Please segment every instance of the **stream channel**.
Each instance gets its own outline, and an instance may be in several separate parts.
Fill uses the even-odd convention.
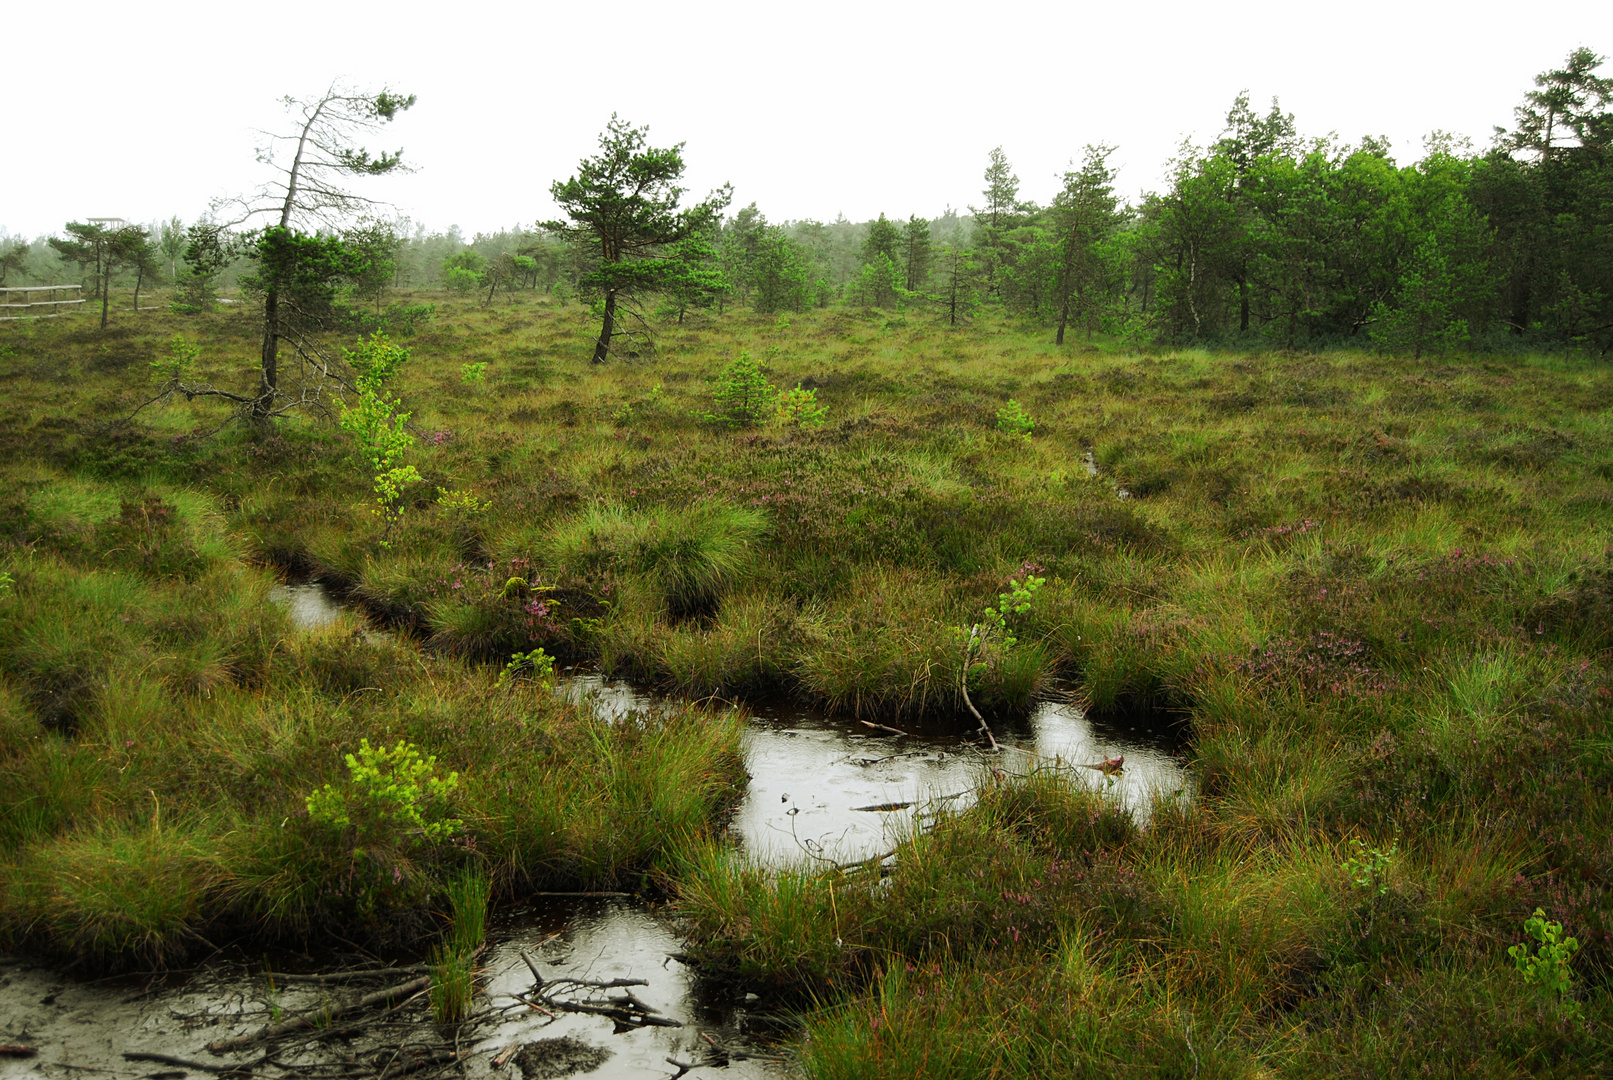
[[[491,915],[476,1009],[510,1007],[477,1025],[460,1049],[452,1074],[477,1077],[673,1077],[685,1063],[688,1075],[738,1078],[791,1076],[790,1065],[769,1040],[780,1030],[756,995],[699,976],[679,960],[683,944],[666,915],[631,896],[541,897]],[[756,861],[777,866],[821,858],[845,863],[891,850],[893,836],[914,826],[915,815],[966,806],[987,762],[974,741],[957,733],[892,735],[791,702],[747,702],[748,791],[728,825],[734,841]],[[211,1056],[207,1042],[262,1027],[272,1008],[292,1013],[381,988],[393,980],[352,985],[290,982],[271,992],[258,962],[215,963],[198,971],[89,980],[23,959],[0,957],[0,1043],[37,1047],[33,1058],[0,1058],[0,1077],[160,1078],[215,1076],[256,1055]],[[1072,705],[1047,700],[1023,721],[993,723],[1004,769],[1037,762],[1082,766],[1124,756],[1124,768],[1112,775],[1077,767],[1068,774],[1119,799],[1142,818],[1156,797],[1191,797],[1174,732],[1140,722],[1093,723]],[[682,1026],[626,1026],[600,1015],[534,1012],[511,998],[534,984],[522,952],[534,958],[547,979],[643,979],[636,996]],[[333,1059],[338,1040],[279,1062],[329,1062],[351,1055],[367,1063],[386,1048],[443,1043],[426,1012],[371,1027]],[[612,719],[653,715],[663,698],[597,674],[569,671],[556,690]],[[314,583],[276,586],[271,595],[301,628],[313,628],[346,618],[363,634],[379,634]],[[331,970],[332,959],[293,955],[274,962],[276,970]],[[129,1051],[184,1059],[184,1064],[131,1062],[122,1055]],[[535,1044],[540,1052],[509,1055],[495,1066],[504,1049]],[[260,1069],[251,1076],[297,1075]]]

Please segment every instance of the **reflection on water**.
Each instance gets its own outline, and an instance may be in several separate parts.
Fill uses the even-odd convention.
[[[683,944],[665,923],[634,898],[590,899],[548,898],[511,913],[493,935],[505,939],[491,951],[486,988],[495,1005],[515,1003],[509,995],[529,991],[534,978],[519,954],[526,949],[547,981],[563,976],[603,981],[619,977],[645,979],[650,985],[633,989],[634,994],[684,1027],[646,1027],[615,1034],[609,1018],[561,1013],[554,1021],[538,1012],[519,1009],[478,1049],[493,1054],[498,1047],[569,1035],[610,1050],[613,1054],[596,1075],[612,1077],[667,1077],[672,1071],[665,1059],[716,1064],[727,1060],[726,1077],[782,1076],[777,1057],[743,1038],[749,1024],[744,993],[726,993],[699,980],[678,958]]]
[[[457,1074],[473,1078],[518,1075],[490,1064],[505,1048],[568,1035],[610,1052],[594,1076],[667,1078],[673,1071],[665,1058],[725,1069],[723,1075],[738,1078],[779,1077],[788,1073],[778,1053],[746,1036],[753,1021],[744,994],[707,984],[677,959],[683,942],[638,898],[555,898],[501,915],[490,928],[478,1009],[496,1014],[462,1042]],[[103,1073],[116,1077],[149,1075],[156,1066],[135,1066],[123,1058],[125,1052],[155,1053],[227,1067],[236,1057],[214,1058],[203,1049],[212,1040],[258,1029],[268,1020],[271,1006],[283,1015],[318,1008],[323,1002],[348,1000],[376,986],[328,989],[282,979],[273,991],[265,978],[236,966],[215,969],[148,987],[137,978],[78,982],[58,970],[10,963],[0,966],[0,1044],[37,1046],[40,1056],[26,1064],[28,1075],[75,1077]],[[632,992],[681,1027],[646,1027],[617,1032],[610,1018],[559,1012],[554,1019],[529,1008],[510,995],[530,991],[534,978],[520,955],[527,951],[547,980],[567,977],[603,981],[621,977],[647,980]],[[439,1045],[444,1037],[418,1005],[407,1019],[374,1025],[375,1013],[365,1014],[339,1048],[317,1043],[278,1055],[285,1068],[309,1068],[354,1056],[368,1062],[377,1050]],[[243,1056],[247,1061],[263,1052],[256,1046]]]
[[[296,585],[281,584],[271,587],[269,594],[270,601],[285,609],[288,617],[294,627],[304,630],[317,630],[336,624],[345,617],[357,620],[357,635],[365,642],[372,645],[381,645],[391,640],[390,635],[373,628],[357,610],[340,604],[322,583],[310,582]]]
[[[1148,818],[1154,799],[1185,796],[1189,784],[1171,728],[1131,724],[1094,724],[1078,709],[1065,703],[1045,702],[1027,719],[993,728],[1005,752],[986,756],[968,735],[911,728],[907,737],[883,734],[851,719],[829,717],[797,705],[761,703],[748,706],[753,717],[746,735],[746,762],[751,777],[746,797],[736,811],[731,827],[751,855],[774,866],[813,857],[847,862],[889,850],[892,835],[910,827],[917,816],[966,806],[976,785],[991,767],[1017,773],[1039,768],[1059,769],[1073,781],[1109,794],[1142,820]],[[658,709],[661,700],[624,683],[583,674],[562,681],[560,692],[614,719]],[[1107,776],[1090,766],[1124,756],[1124,769]],[[858,809],[909,804],[892,810]]]
[[[273,603],[286,609],[287,615],[292,624],[299,629],[316,629],[332,624],[341,618],[345,609],[334,600],[325,586],[319,583],[306,583],[297,585],[277,584],[270,589],[269,598]]]

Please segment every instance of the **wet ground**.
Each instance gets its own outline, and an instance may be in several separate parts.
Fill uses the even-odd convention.
[[[371,1076],[390,1059],[385,1075],[431,1075],[414,1054],[457,1052],[453,1075],[646,1077],[697,1076],[754,1077],[786,1075],[789,1067],[769,1046],[761,1003],[728,987],[706,983],[677,959],[683,946],[668,920],[634,897],[539,897],[491,922],[476,1022],[455,1031],[436,1028],[418,1006],[392,1023],[321,1042],[263,1064],[253,1075],[334,1076],[328,1064],[349,1056]],[[751,783],[729,826],[737,844],[771,866],[807,861],[847,862],[884,853],[896,836],[940,812],[962,808],[987,767],[1065,769],[1074,780],[1109,792],[1145,818],[1155,798],[1188,797],[1189,787],[1171,729],[1142,723],[1096,724],[1071,705],[1049,700],[1024,721],[994,727],[1004,751],[988,757],[964,734],[913,729],[898,735],[786,703],[750,702],[746,751]],[[229,1063],[254,1060],[254,1052],[217,1058],[205,1052],[207,1042],[259,1028],[271,1019],[382,988],[386,979],[353,985],[295,981],[271,987],[260,959],[251,965],[219,963],[203,971],[90,982],[51,968],[0,959],[0,1077],[160,1078],[217,1075]],[[535,981],[524,951],[546,979],[645,980],[630,992],[662,1018],[682,1026],[624,1026],[605,1015],[558,1013],[552,1018],[509,995],[527,993]],[[558,690],[613,717],[655,712],[657,697],[587,672],[571,672]],[[358,617],[337,605],[320,584],[278,585],[271,594],[305,628]],[[312,971],[332,963],[303,956],[272,965],[287,971]],[[35,1058],[6,1058],[4,1043],[38,1047]],[[177,1058],[182,1064],[125,1060],[129,1051]],[[1123,755],[1125,768],[1111,775],[1090,767]],[[586,991],[576,1000],[603,1002],[609,991]],[[520,1055],[499,1056],[518,1045],[536,1046]]]
[[[563,1038],[608,1052],[589,1076],[666,1078],[679,1071],[667,1059],[694,1066],[688,1075],[745,1078],[788,1076],[787,1064],[762,1040],[753,1039],[756,1003],[729,988],[705,984],[677,958],[683,945],[667,923],[634,897],[542,898],[499,917],[490,928],[476,1019],[457,1030],[434,1025],[422,999],[387,1021],[367,1012],[355,1020],[350,1036],[284,1049],[252,1075],[376,1076],[376,1064],[396,1054],[398,1066],[418,1065],[423,1051],[459,1050],[450,1075],[474,1077],[522,1077],[525,1071],[511,1058],[494,1067],[503,1051],[534,1045],[549,1050],[550,1065],[588,1063],[572,1054],[555,1061],[554,1042]],[[54,969],[12,963],[0,968],[0,1043],[37,1047],[37,1057],[0,1060],[0,1077],[158,1078],[204,1077],[232,1064],[255,1062],[263,1048],[216,1056],[206,1049],[210,1042],[256,1031],[267,1023],[407,980],[409,975],[342,983],[310,983],[263,975],[261,959],[249,970],[230,963],[193,973],[80,982]],[[589,981],[644,980],[631,993],[677,1026],[647,1026],[624,1029],[605,1016],[535,1011],[510,995],[529,993],[535,980],[523,951],[549,982],[565,976]],[[276,969],[308,970],[312,958],[282,957],[269,963]],[[363,1071],[334,1073],[326,1067],[350,1059]],[[572,995],[575,1000],[605,1002],[607,993],[587,991]],[[157,1055],[176,1061],[128,1061],[127,1053]]]
[[[829,717],[791,702],[747,702],[751,719],[746,738],[747,767],[751,777],[746,797],[737,809],[730,827],[747,852],[770,865],[823,858],[843,863],[889,850],[891,837],[910,827],[917,815],[964,807],[985,769],[1063,768],[1074,781],[1111,793],[1142,819],[1149,815],[1155,797],[1185,797],[1187,784],[1175,731],[1165,724],[1145,725],[1141,720],[1094,724],[1071,704],[1044,701],[1028,719],[993,727],[1004,753],[987,755],[968,733],[912,727],[906,735],[889,734],[846,717]],[[561,690],[613,717],[655,710],[658,698],[621,682],[585,673],[567,678]],[[1123,756],[1124,768],[1108,776],[1092,766]]]

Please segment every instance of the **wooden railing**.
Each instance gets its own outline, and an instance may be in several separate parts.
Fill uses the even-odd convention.
[[[0,287],[0,321],[10,321],[24,319],[54,318],[59,316],[63,307],[70,308],[84,303],[80,285],[54,285],[56,286]],[[71,298],[58,297],[58,293],[69,294]],[[36,309],[50,309],[48,314],[41,311],[36,313]]]

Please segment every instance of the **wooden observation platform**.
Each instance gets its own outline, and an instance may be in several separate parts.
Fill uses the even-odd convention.
[[[55,286],[0,287],[0,321],[52,318],[59,317],[64,307],[70,309],[86,302],[81,296],[82,287],[78,285],[53,285]]]

